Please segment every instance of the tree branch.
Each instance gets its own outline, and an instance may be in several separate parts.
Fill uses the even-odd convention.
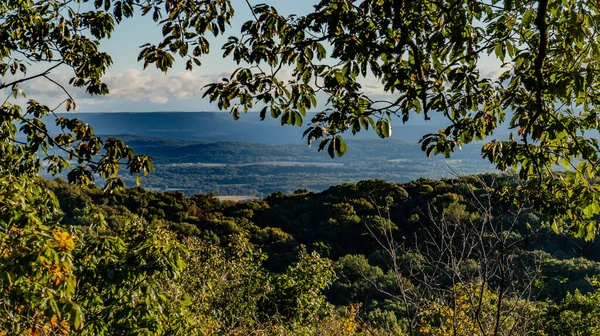
[[[548,37],[546,18],[548,0],[539,0],[538,3],[537,13],[535,23],[540,35],[537,56],[535,62],[535,69],[536,88],[535,92],[536,108],[536,112],[527,126],[524,133],[524,137],[526,138],[532,126],[543,112],[544,108],[543,100],[543,91],[544,87],[543,76],[543,68],[545,59],[547,55]]]
[[[30,77],[24,78],[8,83],[0,84],[0,90],[8,87],[12,87],[13,85],[22,83],[23,82],[31,80],[48,75],[52,70],[58,67],[63,64],[64,64],[64,61],[62,61],[49,68],[43,72],[36,75]]]
[[[245,1],[249,8],[251,12],[251,13],[257,22],[259,21],[258,17],[257,17],[253,7],[250,3],[249,0],[245,0]]]

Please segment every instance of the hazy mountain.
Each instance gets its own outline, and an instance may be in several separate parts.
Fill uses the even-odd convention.
[[[146,113],[66,113],[61,116],[73,118],[78,118],[92,125],[97,134],[129,134],[183,140],[212,141],[236,141],[272,144],[304,142],[302,135],[306,127],[281,126],[280,121],[269,117],[261,122],[258,113],[249,113],[237,121],[233,120],[230,114],[223,112],[148,112]],[[429,121],[422,120],[421,116],[414,116],[407,124],[403,124],[399,118],[392,118],[393,132],[393,138],[409,140],[419,140],[423,134],[435,132],[439,129],[448,126],[448,121],[437,115]],[[346,138],[376,138],[374,131],[362,132],[355,137],[349,132]],[[305,126],[311,117],[307,116]]]

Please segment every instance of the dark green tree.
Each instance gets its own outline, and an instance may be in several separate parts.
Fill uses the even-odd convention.
[[[181,287],[171,283],[185,266],[181,257],[185,252],[172,233],[158,223],[145,223],[139,217],[123,218],[114,227],[105,223],[102,212],[73,205],[69,220],[81,225],[66,226],[56,198],[39,177],[38,172],[44,162],[49,172],[55,174],[69,167],[69,160],[76,160],[77,166],[69,170],[68,181],[85,185],[93,182],[95,172],[106,181],[106,190],[112,190],[125,186],[118,174],[122,166],[139,177],[153,169],[151,159],[143,155],[135,155],[129,146],[114,138],[102,139],[95,135],[92,127],[80,120],[60,117],[54,113],[59,109],[74,110],[77,104],[66,87],[51,78],[52,71],[60,68],[73,71],[69,84],[93,95],[107,94],[109,90],[101,78],[112,63],[111,56],[99,50],[101,40],[110,37],[117,24],[138,12],[150,16],[163,27],[164,39],[156,46],[147,46],[140,58],[164,71],[171,65],[175,53],[189,58],[188,68],[198,61],[197,56],[208,51],[204,36],[208,32],[219,34],[233,13],[228,1],[164,1],[9,0],[0,2],[0,92],[4,95],[0,104],[0,274],[0,335],[115,334],[188,334],[186,295],[181,293]],[[26,98],[23,82],[49,81],[63,90],[65,98],[56,108],[30,98],[20,105],[19,96]],[[51,134],[42,118],[51,115],[63,132]]]

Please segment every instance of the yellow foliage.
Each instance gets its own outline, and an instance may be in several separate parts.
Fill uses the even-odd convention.
[[[482,335],[481,325],[477,320],[487,313],[490,301],[494,299],[494,295],[488,289],[483,289],[475,284],[471,285],[464,285],[459,283],[452,288],[452,293],[450,299],[445,302],[436,301],[429,303],[429,307],[424,311],[420,321],[420,325],[419,331],[422,335],[433,336],[468,335],[477,336]],[[475,315],[479,312],[479,316]]]
[[[361,307],[359,303],[355,305],[350,305],[343,310],[319,321],[315,330],[311,334],[315,335],[330,336],[340,336],[371,335],[360,320],[358,316]]]
[[[498,295],[480,282],[460,283],[453,286],[449,294],[445,298],[425,303],[419,320],[419,335],[433,336],[460,335],[477,336],[493,334],[497,326],[500,335],[507,335],[520,334],[531,327],[532,321],[522,318],[531,314],[532,305],[529,301],[508,297],[504,297],[500,305]],[[542,334],[538,331],[535,335]],[[529,331],[528,335],[534,335]],[[496,325],[500,320],[500,325]]]
[[[62,334],[67,335],[70,333],[70,326],[68,322],[64,321],[63,320],[60,324],[60,329],[59,329]]]
[[[62,231],[56,231],[55,230],[54,235],[59,244],[59,248],[65,251],[70,251],[74,250],[75,246],[73,238],[66,232]]]

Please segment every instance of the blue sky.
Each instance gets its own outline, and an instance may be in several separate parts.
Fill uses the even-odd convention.
[[[245,0],[232,0],[236,13],[229,32],[217,38],[211,38],[211,53],[202,57],[202,66],[194,68],[192,72],[184,70],[184,63],[179,59],[174,68],[165,74],[149,66],[145,71],[137,59],[141,45],[148,42],[158,42],[161,36],[160,28],[148,17],[136,17],[124,20],[116,29],[112,37],[101,42],[101,48],[112,56],[114,63],[104,78],[112,93],[106,96],[90,96],[75,89],[70,90],[76,99],[78,112],[129,112],[152,111],[216,111],[217,107],[202,98],[202,86],[228,76],[237,66],[229,59],[223,59],[221,47],[229,35],[238,35],[242,23],[252,18]],[[33,98],[52,106],[66,98],[60,88],[41,78],[41,81],[29,82],[24,88],[29,98]],[[308,13],[319,0],[250,0],[251,4],[265,3],[275,6],[282,15],[294,14],[301,15]],[[50,77],[65,84],[71,76],[67,70],[55,71]],[[382,93],[378,83],[366,81],[365,85],[366,91],[374,95]]]
[[[90,96],[73,88],[69,89],[77,101],[77,112],[119,112],[156,111],[217,111],[217,107],[201,97],[203,86],[230,74],[236,67],[235,63],[228,59],[223,59],[221,48],[228,36],[239,34],[241,25],[252,17],[245,0],[232,0],[235,10],[235,15],[231,26],[226,34],[217,38],[210,35],[211,53],[202,57],[202,67],[196,67],[192,72],[184,70],[185,64],[180,59],[166,75],[151,66],[143,71],[143,64],[136,60],[142,44],[149,42],[158,42],[161,37],[161,29],[149,16],[145,17],[138,16],[124,20],[116,28],[111,38],[102,41],[100,49],[112,55],[114,63],[103,79],[109,86],[111,93],[106,96]],[[52,106],[66,98],[61,89],[45,79],[28,82],[23,88],[29,98],[33,98]],[[317,0],[250,0],[251,4],[265,3],[276,6],[282,15],[295,14],[301,15],[308,13]],[[71,75],[67,69],[58,69],[49,77],[66,84]],[[45,69],[38,65],[30,69],[30,73],[41,72]]]

